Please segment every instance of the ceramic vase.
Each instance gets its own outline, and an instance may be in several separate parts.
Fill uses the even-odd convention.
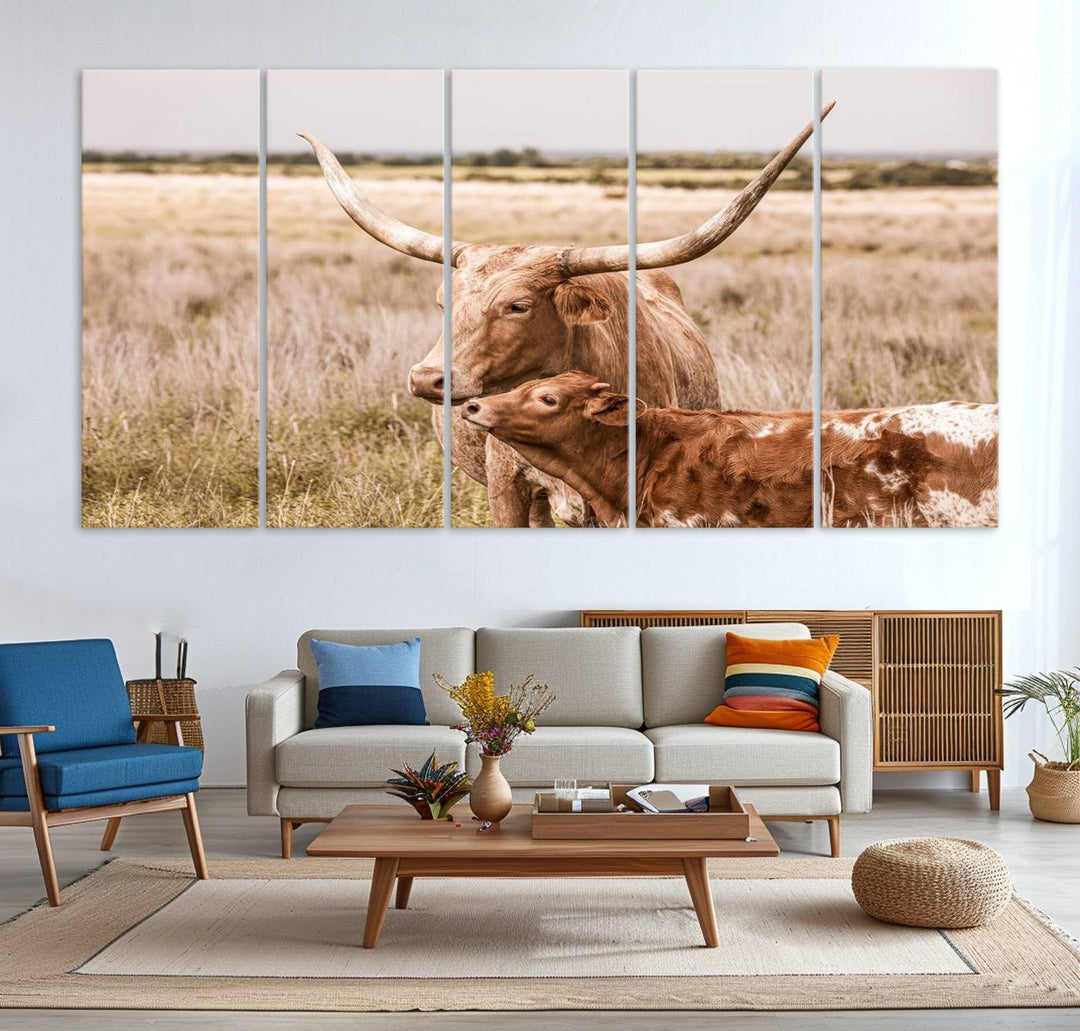
[[[482,770],[475,779],[469,797],[469,803],[472,813],[479,819],[493,824],[498,823],[510,813],[512,806],[512,795],[510,786],[500,769],[500,756],[490,756],[481,754]]]

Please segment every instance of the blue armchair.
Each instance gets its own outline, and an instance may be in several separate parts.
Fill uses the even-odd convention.
[[[199,749],[181,746],[173,717],[159,717],[169,724],[171,745],[137,742],[129,701],[112,643],[105,639],[0,645],[0,826],[32,826],[50,906],[59,906],[60,896],[49,836],[50,827],[171,810],[181,810],[196,874],[201,879],[208,878],[194,798],[202,768],[202,753]]]

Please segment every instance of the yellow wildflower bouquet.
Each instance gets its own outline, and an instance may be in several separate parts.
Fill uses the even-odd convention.
[[[461,685],[448,684],[440,674],[433,674],[437,686],[448,693],[461,710],[463,721],[454,727],[466,733],[468,742],[478,742],[484,755],[501,756],[510,751],[517,736],[522,733],[532,734],[535,730],[537,718],[555,699],[547,685],[537,682],[531,673],[521,684],[511,685],[506,694],[495,695],[495,677],[490,670],[469,675]]]

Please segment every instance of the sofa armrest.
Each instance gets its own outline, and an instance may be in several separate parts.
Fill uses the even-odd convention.
[[[249,815],[278,815],[277,798],[279,787],[276,774],[275,751],[276,745],[303,730],[304,700],[304,675],[298,670],[286,670],[250,691],[246,697],[247,807]]]
[[[841,753],[841,777],[840,786],[843,812],[865,812],[870,810],[872,803],[873,750],[872,743],[872,702],[870,690],[831,670],[826,670],[821,685],[819,719],[822,732],[839,742]]]

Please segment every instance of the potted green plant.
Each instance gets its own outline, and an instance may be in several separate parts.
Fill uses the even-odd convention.
[[[1003,707],[1005,718],[1010,717],[1023,710],[1030,701],[1042,705],[1045,709],[1061,746],[1065,761],[1051,761],[1041,753],[1033,751],[1028,754],[1035,764],[1034,777],[1027,790],[1031,812],[1036,819],[1055,822],[1080,823],[1080,667],[1072,669],[1022,675],[1007,682],[1001,692],[1005,700]]]
[[[453,807],[470,793],[471,780],[463,770],[459,772],[455,761],[440,766],[434,750],[419,770],[415,770],[403,761],[403,770],[393,770],[398,776],[386,782],[393,787],[387,793],[403,799],[415,808],[422,819],[435,820],[442,818],[449,819]]]

